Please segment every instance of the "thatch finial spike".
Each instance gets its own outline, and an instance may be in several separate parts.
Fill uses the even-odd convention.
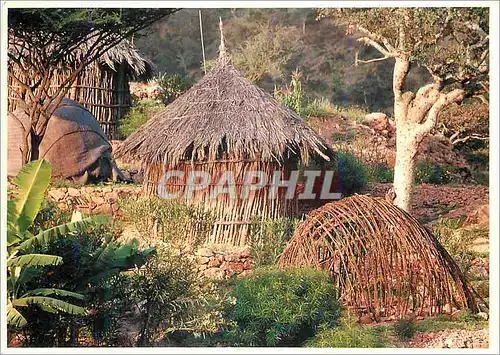
[[[219,48],[219,58],[224,58],[226,55],[225,45],[224,41],[223,26],[221,16],[220,18],[219,27],[220,31],[221,41]]]

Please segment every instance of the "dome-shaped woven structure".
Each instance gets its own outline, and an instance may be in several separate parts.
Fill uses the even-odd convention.
[[[376,319],[383,316],[403,317],[410,312],[429,315],[449,312],[452,306],[461,309],[466,307],[477,313],[477,305],[458,266],[433,235],[414,218],[404,211],[382,198],[356,195],[345,199],[327,204],[311,212],[299,226],[280,257],[279,263],[280,267],[315,267],[329,270],[333,280],[338,287],[342,303],[348,308],[360,314],[369,313]]]

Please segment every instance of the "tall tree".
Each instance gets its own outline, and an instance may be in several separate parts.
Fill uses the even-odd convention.
[[[489,8],[407,8],[343,9],[322,9],[318,11],[319,18],[330,17],[340,24],[346,25],[348,34],[356,36],[358,41],[377,50],[381,56],[368,59],[356,59],[357,63],[364,64],[388,60],[394,60],[393,78],[394,112],[396,127],[396,162],[394,180],[394,188],[396,195],[395,204],[406,211],[410,211],[415,163],[418,146],[426,135],[435,127],[439,112],[444,108],[455,102],[461,102],[467,97],[474,95],[487,95],[489,57]],[[413,92],[406,89],[405,82],[412,65],[425,66],[433,81]]]
[[[17,8],[8,10],[9,45],[8,54],[9,59],[8,72],[20,89],[14,92],[24,104],[25,110],[31,121],[31,126],[26,130],[23,153],[24,163],[38,158],[38,147],[45,133],[48,120],[78,76],[87,66],[100,57],[108,50],[133,34],[146,28],[156,21],[177,11],[177,9],[104,9],[73,9],[65,8],[27,9]],[[51,83],[57,69],[63,67],[69,69],[70,73],[58,88],[51,92]],[[28,150],[29,142],[31,142],[31,151]]]

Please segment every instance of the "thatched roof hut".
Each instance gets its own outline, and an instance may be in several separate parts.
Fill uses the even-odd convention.
[[[117,123],[127,112],[131,105],[131,97],[129,89],[129,81],[139,78],[147,79],[153,76],[154,72],[153,64],[147,59],[141,56],[132,43],[128,40],[124,40],[109,50],[97,60],[85,68],[72,85],[66,96],[71,99],[77,101],[93,114],[109,139],[117,139]],[[25,96],[24,90],[9,75],[8,80],[8,111],[13,112],[17,108],[20,98]],[[55,91],[74,69],[70,66],[61,66],[53,76],[50,90]],[[25,75],[14,62],[9,62],[9,70],[13,70],[16,76],[23,81],[34,81],[36,76],[31,74],[29,80],[25,80]],[[77,49],[69,56],[84,56],[84,49]],[[67,63],[74,63],[70,57]],[[14,50],[11,44],[9,50]]]
[[[256,215],[271,218],[292,216],[296,213],[297,199],[285,199],[284,193],[279,192],[277,199],[269,199],[269,187],[253,192],[247,199],[241,198],[245,171],[262,171],[266,173],[270,182],[275,171],[283,172],[282,179],[286,179],[290,171],[295,170],[300,163],[307,165],[312,156],[326,161],[334,157],[332,150],[295,112],[281,105],[271,96],[242,76],[230,63],[227,57],[221,56],[216,66],[195,85],[124,141],[114,155],[125,161],[140,160],[145,173],[144,189],[150,194],[155,192],[165,170],[180,170],[186,173],[183,178],[169,178],[164,187],[169,192],[184,192],[186,188],[186,177],[190,171],[207,171],[212,178],[211,189],[225,171],[235,173],[236,199],[231,199],[227,194],[216,199],[209,198],[209,191],[194,191],[190,201],[200,202],[206,209],[214,212],[219,220],[208,242],[241,245],[246,243],[246,234],[251,219]]]

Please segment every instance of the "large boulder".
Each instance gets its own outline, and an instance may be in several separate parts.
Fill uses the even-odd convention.
[[[76,101],[64,98],[48,121],[45,133],[39,147],[39,159],[46,159],[52,166],[52,174],[54,179],[71,179],[79,183],[86,183],[90,181],[101,181],[110,178],[114,180],[124,179],[123,175],[112,159],[112,148],[99,124],[88,110]],[[22,166],[22,156],[21,151],[24,140],[20,139],[29,126],[30,119],[21,108],[9,114],[8,155],[8,175],[15,175]]]

